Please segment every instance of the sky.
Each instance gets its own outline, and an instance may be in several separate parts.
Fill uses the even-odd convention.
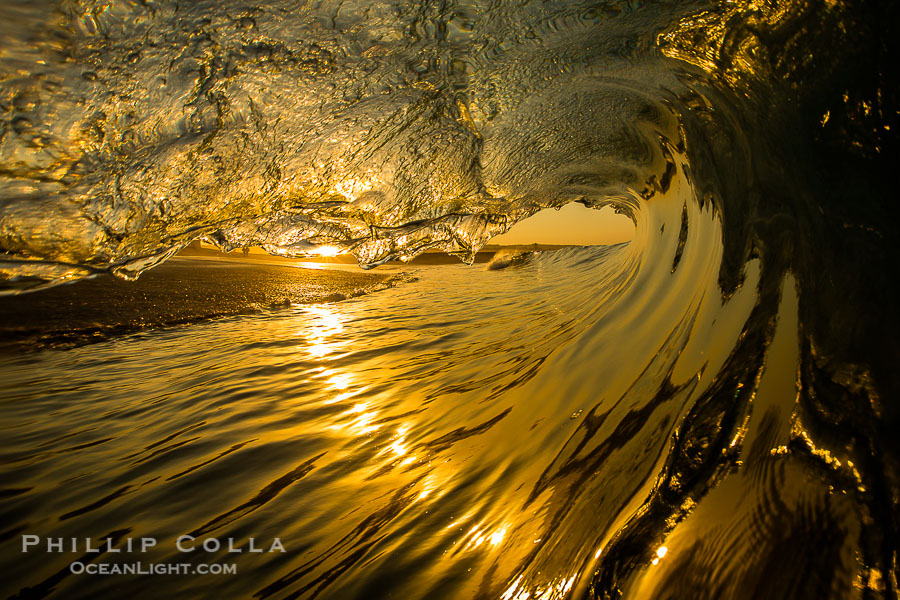
[[[634,225],[628,217],[615,213],[611,207],[606,207],[600,210],[590,209],[579,203],[572,202],[560,209],[546,209],[529,218],[518,223],[506,233],[491,239],[491,244],[517,245],[524,244],[583,245],[601,245],[612,244],[631,240],[634,232]]]

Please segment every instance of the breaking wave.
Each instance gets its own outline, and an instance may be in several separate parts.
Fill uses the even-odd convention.
[[[538,251],[528,251],[508,250],[504,249],[496,252],[486,266],[486,270],[498,270],[522,264],[537,255]]]
[[[578,427],[547,459],[521,510],[540,512],[547,536],[482,575],[480,593],[509,599],[582,593],[598,597],[897,597],[897,529],[896,394],[897,323],[893,257],[897,240],[889,168],[896,157],[896,90],[883,23],[896,23],[896,10],[862,2],[402,2],[242,3],[87,1],[3,3],[0,18],[0,240],[4,291],[13,293],[109,271],[131,279],[201,237],[225,249],[258,244],[273,254],[299,256],[327,243],[355,255],[365,268],[437,248],[469,261],[488,240],[541,209],[577,201],[594,208],[612,206],[635,221],[635,239],[613,250],[569,250],[533,256],[520,271],[577,270],[581,278],[562,278],[552,293],[578,303],[542,362],[532,364],[533,390],[567,394],[589,409],[576,415]],[[457,440],[452,436],[421,442],[436,451]],[[538,318],[528,305],[513,305],[522,321]]]

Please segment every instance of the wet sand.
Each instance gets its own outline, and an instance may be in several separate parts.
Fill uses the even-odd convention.
[[[124,281],[108,274],[37,292],[0,298],[0,346],[5,349],[80,344],[146,329],[190,323],[218,317],[250,313],[297,304],[336,301],[363,294],[391,284],[398,276],[357,271],[307,268],[247,261],[176,257],[162,265],[146,272],[136,281]]]

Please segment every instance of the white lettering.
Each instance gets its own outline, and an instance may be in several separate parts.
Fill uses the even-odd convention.
[[[207,538],[203,543],[203,547],[206,552],[214,552],[220,550],[220,543],[218,539],[214,538]]]
[[[189,548],[182,547],[182,542],[187,541],[194,542],[195,538],[189,535],[181,535],[176,541],[176,545],[179,551],[184,552],[191,552],[195,550],[192,544]]]
[[[28,546],[36,545],[40,543],[40,537],[36,535],[22,535],[22,552],[24,553],[28,552]]]

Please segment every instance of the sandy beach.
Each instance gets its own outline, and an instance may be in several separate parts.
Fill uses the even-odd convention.
[[[126,281],[106,275],[25,295],[0,297],[0,347],[17,348],[32,346],[39,347],[87,343],[144,329],[184,324],[217,317],[249,313],[297,304],[336,301],[359,295],[388,284],[391,274],[358,272],[347,269],[327,269],[265,263],[258,261],[220,260],[204,257],[176,257],[164,264],[146,272],[137,281]]]

